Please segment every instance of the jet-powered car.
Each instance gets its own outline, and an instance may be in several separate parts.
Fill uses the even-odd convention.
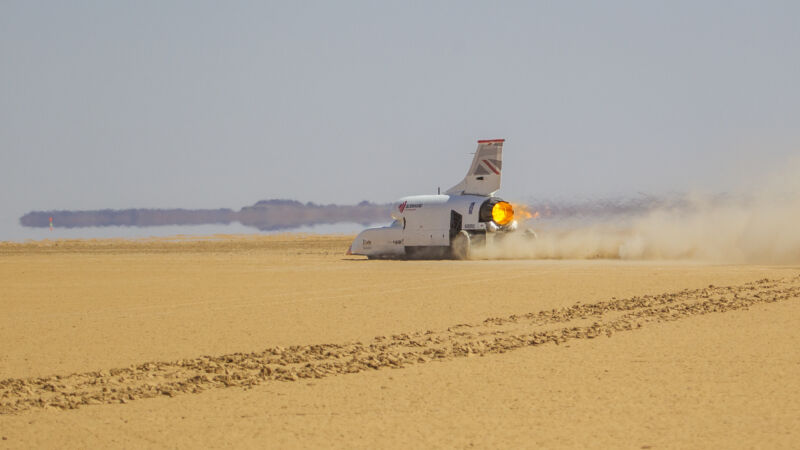
[[[365,229],[357,237],[346,254],[365,255],[370,259],[377,258],[395,259],[442,258],[468,259],[473,248],[486,245],[490,241],[516,229],[517,225],[512,205],[493,195],[499,190],[501,181],[503,139],[478,140],[478,147],[471,165],[464,179],[441,195],[420,195],[401,198],[392,206],[391,213],[394,222],[387,227]]]

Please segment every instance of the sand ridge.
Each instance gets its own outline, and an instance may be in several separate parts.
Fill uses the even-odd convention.
[[[800,276],[786,279],[764,279],[741,285],[721,287],[710,285],[706,288],[590,303],[576,303],[569,307],[500,318],[488,318],[479,323],[453,325],[445,330],[403,333],[376,337],[369,343],[356,342],[274,347],[255,353],[238,353],[166,362],[148,362],[130,367],[46,377],[0,380],[0,414],[11,414],[35,408],[74,409],[84,405],[122,403],[140,399],[202,392],[209,389],[232,387],[250,387],[269,381],[293,381],[388,368],[401,368],[408,365],[505,352],[524,347],[563,343],[573,339],[588,339],[641,328],[649,323],[670,322],[700,315],[746,309],[752,305],[800,299]]]

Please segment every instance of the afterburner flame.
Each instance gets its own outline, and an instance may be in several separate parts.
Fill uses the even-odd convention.
[[[507,202],[502,201],[495,204],[492,209],[492,218],[495,223],[501,226],[504,226],[510,223],[514,218],[514,210],[511,204]]]
[[[521,204],[515,203],[511,203],[516,216],[524,220],[535,219],[539,217],[540,213],[537,211],[532,212],[528,206]]]

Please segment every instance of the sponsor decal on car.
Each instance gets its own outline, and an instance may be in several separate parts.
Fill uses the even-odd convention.
[[[422,208],[423,204],[421,203],[408,203],[406,200],[398,205],[398,209],[401,214],[407,209],[411,210],[416,209]]]

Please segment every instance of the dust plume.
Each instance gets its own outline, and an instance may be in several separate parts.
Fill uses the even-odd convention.
[[[541,219],[535,218],[539,210],[529,207],[534,213],[520,226],[533,228],[537,234],[536,240],[523,233],[511,234],[484,249],[478,249],[472,254],[477,258],[587,259],[591,258],[675,260],[692,260],[723,263],[800,263],[800,164],[794,163],[792,168],[760,185],[758,191],[722,196],[693,194],[671,199],[650,199],[645,202],[608,202],[602,207],[613,212],[604,215],[587,203],[580,207],[561,208],[560,212],[544,214]]]

